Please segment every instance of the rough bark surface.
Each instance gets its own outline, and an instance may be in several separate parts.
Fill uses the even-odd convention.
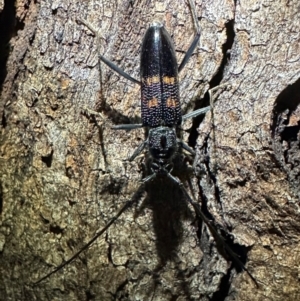
[[[178,188],[167,181],[153,181],[141,195],[136,206],[125,212],[113,226],[74,262],[36,286],[32,284],[69,258],[117,213],[120,207],[134,195],[145,172],[143,156],[130,163],[124,161],[144,139],[143,129],[127,132],[110,130],[111,125],[123,123],[136,123],[140,116],[140,88],[117,75],[103,64],[98,67],[96,38],[75,19],[85,19],[101,31],[101,53],[134,77],[139,79],[139,52],[143,35],[149,23],[156,19],[162,21],[174,39],[179,62],[195,34],[189,8],[185,1],[99,1],[60,0],[44,1],[17,0],[14,7],[6,0],[1,15],[1,25],[10,24],[5,39],[1,39],[1,50],[9,40],[8,57],[1,51],[1,76],[0,199],[0,300],[227,300],[281,300],[300,300],[299,268],[300,254],[299,178],[300,66],[300,1],[195,1],[201,27],[200,43],[191,60],[181,74],[181,97],[183,112],[190,111],[208,103],[207,90],[223,83],[228,85],[217,91],[213,116],[209,113],[202,122],[197,119],[184,125],[183,138],[196,148],[195,176],[190,174],[191,162],[185,162],[180,170],[175,170],[211,219],[229,233],[228,242],[241,258],[258,283],[258,288],[245,272],[237,271],[228,259],[221,254],[208,230],[196,221],[194,212],[185,202]],[[85,108],[100,111],[104,118],[85,113]]]

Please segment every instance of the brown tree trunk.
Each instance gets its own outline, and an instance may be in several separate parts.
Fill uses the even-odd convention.
[[[152,181],[136,206],[124,213],[112,227],[72,263],[36,286],[32,284],[71,256],[114,216],[126,201],[130,200],[139,187],[139,181],[145,176],[143,156],[130,163],[124,161],[144,139],[143,130],[114,131],[109,128],[114,124],[138,122],[140,115],[140,88],[101,64],[99,73],[96,40],[87,28],[77,23],[76,19],[86,19],[102,32],[101,53],[134,77],[139,79],[139,53],[143,34],[151,21],[161,20],[174,39],[179,62],[195,34],[189,8],[184,0],[172,1],[32,1],[15,1],[15,7],[7,0],[1,14],[1,59],[2,67],[0,161],[0,300],[260,300],[300,300],[299,277],[299,195],[299,170],[300,74],[300,9],[298,1],[196,1],[197,14],[200,18],[201,36],[199,45],[187,66],[180,75],[182,108],[185,113],[208,103],[207,90],[221,84],[228,84],[216,93],[213,120],[210,112],[201,123],[199,119],[184,124],[184,140],[196,148],[195,176],[188,177],[179,172],[194,199],[201,204],[209,217],[229,233],[228,242],[260,285],[258,289],[247,273],[238,270],[217,246],[209,231],[197,223],[192,208],[187,206],[178,188],[167,181]],[[101,112],[103,118],[85,113],[85,107]]]

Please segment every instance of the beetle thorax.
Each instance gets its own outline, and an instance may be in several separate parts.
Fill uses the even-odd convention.
[[[152,157],[156,162],[164,165],[171,160],[176,152],[177,148],[177,141],[175,128],[171,127],[163,126],[158,127],[149,129],[148,143],[149,151]]]

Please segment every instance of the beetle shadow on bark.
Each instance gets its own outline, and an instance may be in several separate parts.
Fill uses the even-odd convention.
[[[185,295],[190,297],[189,284],[186,277],[179,267],[180,263],[180,259],[178,253],[180,245],[184,242],[186,234],[185,230],[184,221],[190,221],[191,224],[196,221],[196,216],[194,211],[189,207],[182,191],[178,185],[173,183],[170,179],[165,176],[157,176],[154,180],[147,183],[145,187],[146,196],[143,200],[141,205],[136,209],[135,216],[137,217],[145,208],[149,208],[153,213],[153,217],[152,221],[156,239],[155,239],[157,254],[159,261],[157,267],[152,271],[152,275],[154,282],[153,290],[149,291],[149,296],[155,292],[156,287],[160,285],[160,275],[164,270],[168,262],[173,262],[177,270],[176,276],[176,280],[180,285],[181,290]],[[184,162],[181,166],[175,165],[172,175],[177,176],[185,183],[188,181],[185,174],[190,173],[190,171]]]
[[[105,91],[109,91],[113,90],[113,87],[119,83],[121,76],[116,75],[114,71],[110,70],[110,74],[105,80],[105,84],[104,82],[101,65],[103,63],[99,62],[99,80],[100,86],[99,97],[99,101],[97,105],[96,106],[96,110],[100,112],[103,112],[110,122],[114,124],[114,125],[121,124],[131,124],[142,123],[141,118],[140,116],[129,117],[121,112],[115,109],[109,104],[107,103],[105,95]],[[112,81],[112,78],[113,74],[116,79],[115,81]],[[138,103],[138,100],[136,100],[136,103]]]
[[[129,117],[126,115],[115,109],[110,105],[107,103],[105,98],[103,97],[100,102],[98,106],[98,110],[101,112],[104,112],[108,119],[113,125],[124,124],[135,124],[142,123],[141,118],[140,116]],[[109,88],[110,87],[106,88],[109,89]]]

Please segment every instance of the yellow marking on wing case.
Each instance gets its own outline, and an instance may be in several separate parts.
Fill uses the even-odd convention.
[[[176,100],[170,97],[166,100],[166,106],[171,108],[172,107],[176,107]]]
[[[155,98],[150,99],[148,102],[148,108],[157,107],[158,105],[158,99],[154,97]]]
[[[176,82],[176,78],[174,77],[164,76],[163,79],[163,83],[168,84],[175,84]]]
[[[160,81],[159,76],[151,76],[153,77],[149,77],[143,78],[144,85],[145,84],[149,86],[153,84],[159,83]]]

